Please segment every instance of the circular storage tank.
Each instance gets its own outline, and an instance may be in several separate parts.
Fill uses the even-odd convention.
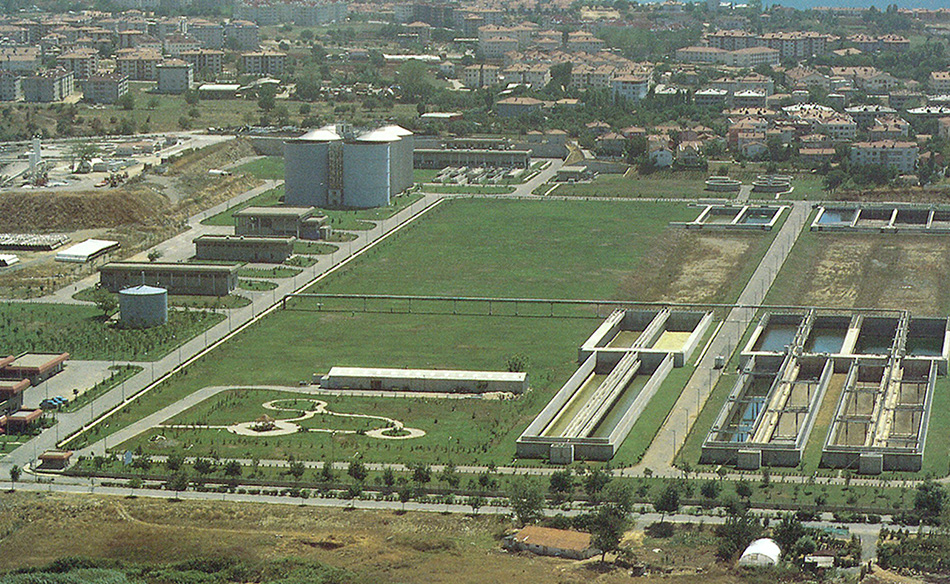
[[[148,328],[165,324],[168,318],[167,299],[167,290],[163,288],[142,285],[124,289],[119,292],[120,314],[120,321],[123,326],[130,328]]]
[[[284,152],[285,166],[285,203],[290,206],[326,206],[328,194],[328,169],[329,147],[331,140],[319,141],[307,139],[298,139],[285,142]]]
[[[376,130],[344,144],[343,155],[344,195],[344,203],[346,207],[367,208],[385,206],[389,204],[391,191],[391,159],[393,143],[399,141],[400,137],[388,132]]]

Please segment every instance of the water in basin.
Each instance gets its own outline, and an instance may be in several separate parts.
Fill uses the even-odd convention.
[[[811,333],[805,346],[805,352],[812,353],[827,353],[834,354],[840,351],[844,341],[846,331],[838,328],[814,328]]]
[[[765,352],[779,352],[783,351],[785,346],[791,344],[798,329],[798,324],[769,324],[762,333],[754,346],[753,350]]]

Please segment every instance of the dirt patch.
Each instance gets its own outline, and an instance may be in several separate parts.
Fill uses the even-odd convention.
[[[229,164],[243,158],[257,155],[249,141],[242,139],[235,139],[194,151],[187,151],[170,163],[168,171],[168,175],[178,175],[192,173],[206,173],[211,169],[220,169]]]
[[[130,187],[101,191],[65,192],[16,192],[0,195],[0,232],[52,232],[118,226],[136,223],[150,223],[161,219],[169,201],[160,193],[147,185],[135,185]]]
[[[696,303],[724,301],[734,281],[738,276],[752,249],[755,238],[742,234],[713,234],[681,229],[670,229],[658,240],[658,244],[645,260],[643,269],[627,276],[621,286],[621,297],[647,301],[691,302]]]
[[[236,558],[249,561],[288,558],[308,559],[350,570],[358,576],[356,581],[377,583],[416,582],[443,584],[502,582],[513,584],[535,584],[539,582],[608,584],[631,581],[625,570],[590,571],[583,562],[503,552],[499,537],[511,523],[501,518],[485,516],[474,518],[457,515],[355,511],[283,505],[240,504],[216,501],[169,501],[17,492],[0,494],[0,506],[6,511],[0,518],[0,564],[6,569],[43,565],[55,559],[70,556],[117,559],[131,562],[166,563],[201,557]]]
[[[800,302],[809,305],[848,308],[872,308],[905,309],[920,315],[941,314],[947,301],[948,290],[943,276],[950,267],[950,245],[942,238],[919,236],[888,236],[844,236],[821,240],[813,269],[799,281],[806,286]]]

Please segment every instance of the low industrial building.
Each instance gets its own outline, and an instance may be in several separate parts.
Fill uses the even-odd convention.
[[[332,233],[326,216],[319,214],[318,210],[313,207],[295,207],[276,206],[272,207],[247,207],[232,214],[235,220],[235,235],[239,236],[264,237],[268,238],[279,237],[285,238],[292,237],[304,240],[326,239]]]
[[[238,285],[237,266],[176,263],[146,262],[112,262],[100,268],[100,286],[114,293],[138,285],[146,285],[165,288],[169,294],[223,296],[230,294]]]
[[[106,254],[119,248],[119,242],[115,241],[93,239],[89,239],[58,252],[54,257],[54,261],[73,263],[85,263],[91,260]]]
[[[413,157],[414,168],[422,169],[440,169],[448,167],[497,167],[526,168],[530,167],[531,155],[530,150],[523,150],[509,149],[505,150],[487,149],[466,149],[462,148],[434,149],[423,148],[414,150]]]
[[[333,367],[328,374],[320,378],[320,387],[326,389],[346,389],[396,391],[412,391],[446,393],[479,393],[500,392],[520,394],[527,390],[527,374],[522,372],[471,371],[447,370],[424,370],[348,367]]]
[[[48,450],[40,455],[39,458],[40,463],[39,468],[46,470],[63,470],[68,466],[74,451]]]
[[[69,353],[54,354],[40,353],[24,353],[0,367],[0,378],[8,380],[28,380],[30,384],[35,386],[63,370],[65,363],[70,357]]]
[[[8,415],[0,417],[0,423],[3,427],[6,434],[21,434],[26,432],[32,428],[43,416],[43,410],[39,409],[31,410],[20,410]]]
[[[124,328],[149,328],[166,324],[168,319],[168,312],[167,289],[144,285],[140,285],[124,289],[119,292],[120,322]]]
[[[23,392],[31,386],[30,381],[26,379],[18,380],[4,380],[0,381],[0,411],[6,414],[17,411],[22,407],[23,397]]]
[[[273,263],[282,263],[294,254],[295,237],[261,237],[238,235],[203,235],[193,240],[196,251],[195,258],[199,260],[256,262]]]
[[[504,549],[515,551],[528,551],[538,555],[549,556],[581,560],[587,559],[602,552],[591,546],[591,534],[570,530],[566,530],[543,527],[535,525],[528,525],[516,533],[506,537],[503,542]]]

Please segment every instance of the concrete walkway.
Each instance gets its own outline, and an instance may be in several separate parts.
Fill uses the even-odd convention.
[[[681,473],[672,467],[674,456],[683,444],[698,415],[716,384],[722,371],[714,368],[715,357],[719,355],[730,356],[755,314],[755,310],[751,308],[733,308],[710,342],[706,351],[680,396],[639,465],[630,470],[630,474],[640,474],[648,468],[660,476],[677,476]],[[737,305],[757,305],[762,303],[766,294],[804,226],[810,211],[810,204],[797,202],[792,205],[789,216],[771,244],[737,301]]]

